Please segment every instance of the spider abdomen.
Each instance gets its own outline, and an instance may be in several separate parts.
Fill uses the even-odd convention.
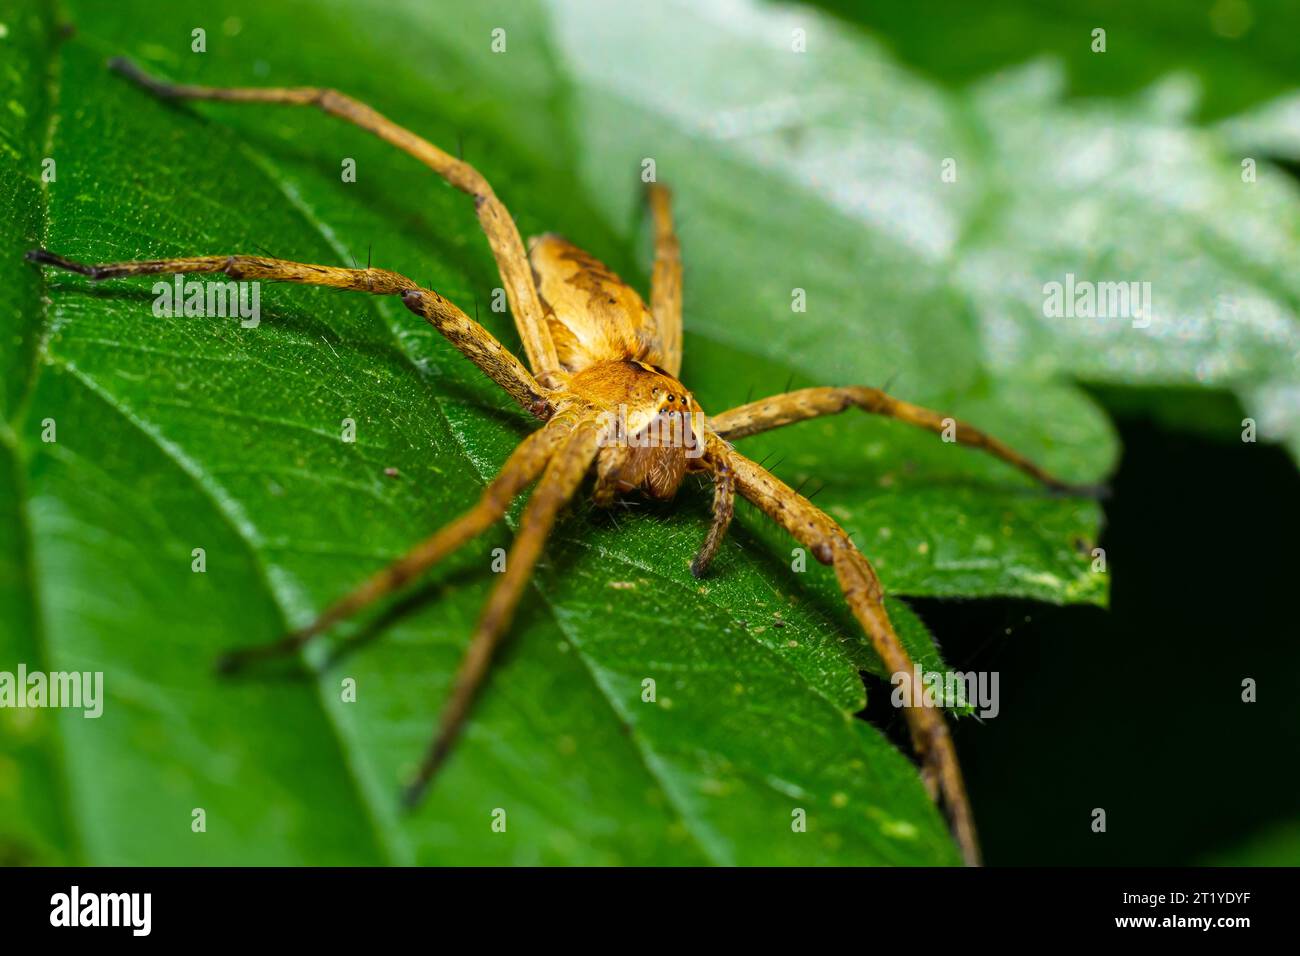
[[[547,324],[561,367],[570,372],[578,372],[603,362],[631,359],[657,365],[663,364],[663,351],[654,317],[637,292],[598,259],[557,235],[548,233],[529,240],[529,259],[539,296],[546,311]]]

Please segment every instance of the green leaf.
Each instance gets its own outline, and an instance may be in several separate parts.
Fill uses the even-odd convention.
[[[953,863],[958,855],[909,761],[857,713],[866,703],[859,671],[883,672],[822,569],[791,573],[791,541],[747,509],[709,579],[695,582],[687,567],[707,525],[707,495],[687,487],[674,505],[598,513],[578,504],[558,531],[462,742],[419,812],[402,814],[395,793],[420,756],[510,531],[500,528],[432,573],[411,597],[369,614],[308,655],[308,666],[230,683],[211,674],[219,650],[272,640],[467,507],[531,423],[445,342],[395,302],[294,287],[262,288],[262,321],[153,317],[150,284],[45,276],[19,259],[34,244],[90,261],[257,251],[313,263],[366,259],[428,282],[517,348],[509,318],[486,307],[499,281],[467,200],[403,154],[310,110],[162,103],[103,70],[107,56],[128,54],[165,76],[214,85],[328,85],[343,89],[480,167],[528,234],[560,230],[644,289],[648,258],[638,177],[647,156],[675,190],[687,271],[685,378],[711,411],[797,383],[875,383],[983,426],[1074,481],[1104,478],[1117,450],[1105,418],[1073,384],[1069,329],[1043,336],[1027,287],[990,283],[977,264],[1021,254],[1039,287],[1065,255],[1013,235],[1016,221],[1047,229],[1060,192],[1027,182],[1023,197],[993,174],[1033,113],[1063,114],[1024,80],[955,98],[901,72],[870,41],[812,13],[743,6],[735,16],[674,6],[671,28],[647,9],[499,3],[446,12],[422,4],[89,4],[68,4],[76,36],[58,44],[49,14],[23,13],[0,40],[23,58],[0,97],[2,195],[0,303],[16,322],[0,353],[5,399],[0,666],[105,672],[105,715],[0,710],[0,853],[22,860],[114,863]],[[816,500],[855,532],[892,594],[1023,595],[1053,601],[1105,602],[1105,578],[1089,571],[1100,511],[1095,502],[1048,497],[1000,464],[892,423],[849,414],[745,442],[786,480],[826,485]],[[944,667],[923,625],[896,599],[889,610],[918,661]],[[818,57],[789,53],[790,24],[808,23]],[[1237,359],[1277,379],[1278,362],[1249,342]],[[1280,298],[1284,283],[1266,262],[1243,278]],[[1189,346],[1173,365],[1183,377],[1206,353]],[[940,182],[939,160],[956,155],[959,183]],[[41,190],[41,159],[55,158],[58,177]],[[491,53],[493,28],[507,30],[508,53]],[[791,312],[792,289],[806,290],[808,312]],[[190,52],[196,27],[207,30],[207,53]],[[356,443],[340,441],[342,419],[356,421]],[[356,160],[357,182],[341,182],[343,160]],[[491,830],[495,809],[507,810],[507,832]],[[791,831],[796,809],[807,811],[808,832]],[[204,549],[206,573],[191,572],[194,548]],[[1183,158],[1198,171],[1210,147]],[[999,96],[1019,110],[1002,122]]]
[[[837,604],[792,604],[802,588],[742,533],[715,580],[702,588],[687,568],[702,529],[702,502],[614,522],[579,509],[555,544],[463,743],[419,814],[402,815],[395,794],[421,752],[490,579],[490,550],[508,540],[500,531],[438,570],[405,616],[382,614],[345,632],[383,638],[341,659],[314,657],[315,679],[216,681],[211,666],[221,648],[272,639],[461,510],[530,425],[458,355],[392,303],[293,288],[264,289],[262,324],[153,318],[147,284],[90,287],[74,277],[50,277],[48,326],[35,383],[14,426],[31,534],[30,579],[42,616],[47,668],[105,671],[105,717],[91,721],[65,711],[55,715],[70,795],[66,823],[81,839],[77,857],[95,863],[571,862],[955,862],[955,849],[910,765],[875,729],[851,717],[863,704],[861,639]],[[258,111],[209,120],[203,111],[161,103],[103,73],[104,56],[125,50],[175,70],[154,44],[161,35],[188,36],[189,18],[149,19],[140,8],[109,24],[80,13],[78,37],[61,48],[55,158],[44,244],[92,260],[260,247],[307,261],[339,261],[373,243],[377,261],[431,281],[459,302],[489,301],[497,281],[468,203],[404,157],[314,114]],[[505,195],[557,195],[568,166],[545,167],[542,145],[462,99],[493,61],[455,46],[472,28],[463,24],[436,55],[460,87],[440,94],[412,71],[404,95],[383,105],[439,141],[492,144],[483,164]],[[314,28],[325,48],[356,53],[347,76],[320,76],[380,103],[410,26],[360,31],[356,11],[343,7]],[[296,39],[280,10],[241,27],[296,58]],[[232,83],[251,66],[243,54],[223,60],[216,23],[203,80]],[[939,666],[925,632],[900,604],[894,610],[920,658]],[[512,57],[546,66],[518,27]],[[359,182],[342,186],[337,172],[343,156],[357,159]],[[339,441],[343,417],[357,421],[357,443]],[[291,82],[258,64],[251,65],[258,82]],[[39,422],[57,422],[57,443],[40,442]],[[496,332],[513,341],[505,318],[483,311]],[[357,681],[357,703],[340,701],[343,679]],[[192,549],[204,548],[207,573],[191,573]],[[507,834],[490,829],[496,807],[508,811]],[[808,812],[808,833],[792,832],[793,810]],[[657,680],[657,703],[642,702],[644,679]],[[193,809],[205,810],[207,833],[191,832]],[[613,245],[596,218],[581,232]],[[34,772],[19,753],[16,776]]]
[[[39,242],[43,209],[39,176],[50,98],[47,51],[54,27],[51,9],[34,4],[17,20],[4,21],[4,69],[0,71],[0,258],[4,264],[0,284],[0,313],[6,318],[0,343],[0,533],[0,670],[12,670],[18,660],[35,670],[47,668],[30,566],[30,546],[25,509],[26,487],[10,423],[30,381],[41,325],[41,276],[17,267],[24,251]],[[66,863],[74,837],[67,823],[56,726],[50,711],[0,709],[0,822],[0,864]]]

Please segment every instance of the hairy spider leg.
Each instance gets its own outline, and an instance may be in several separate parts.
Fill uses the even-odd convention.
[[[889,674],[912,674],[912,660],[896,633],[885,609],[883,590],[872,566],[835,521],[757,463],[732,450],[730,462],[739,492],[779,525],[783,526],[821,562],[832,566],[845,599]],[[980,857],[976,832],[957,756],[941,709],[922,704],[903,708],[913,745],[925,769],[923,778],[932,795],[941,795],[955,837],[968,865],[978,865]]]
[[[128,58],[117,57],[109,61],[110,67],[161,98],[273,104],[316,107],[376,135],[419,160],[453,186],[474,198],[477,216],[492,250],[531,370],[545,385],[554,385],[553,377],[559,372],[559,364],[525,250],[515,222],[486,179],[473,166],[449,154],[357,100],[331,89],[309,87],[287,88],[222,88],[164,82],[146,73]]]
[[[236,281],[276,281],[335,288],[381,295],[400,295],[407,308],[424,318],[524,408],[544,420],[551,412],[546,392],[518,359],[485,329],[448,300],[397,273],[380,269],[351,269],[244,255],[221,255],[94,264],[81,263],[42,249],[27,252],[28,260],[81,274],[94,280],[159,274],[221,273]]]
[[[465,721],[471,706],[487,674],[492,657],[512,619],[515,610],[560,510],[576,493],[596,456],[605,430],[596,417],[578,421],[562,448],[554,454],[521,516],[519,530],[506,558],[506,566],[486,603],[455,678],[452,691],[439,720],[437,733],[415,777],[406,790],[405,799],[408,806],[418,803],[429,783],[448,755]]]
[[[335,624],[345,620],[401,588],[500,520],[514,499],[535,480],[570,433],[574,420],[561,414],[524,439],[514,451],[474,506],[421,542],[395,561],[375,573],[352,591],[330,605],[311,623],[273,643],[230,651],[221,659],[220,670],[230,674],[253,662],[294,652]]]
[[[734,515],[735,487],[735,477],[730,465],[730,454],[726,444],[713,436],[708,442],[709,451],[705,460],[710,470],[714,488],[712,507],[712,521],[704,542],[692,562],[691,571],[694,577],[701,578],[716,555],[724,539]]]
[[[710,425],[723,439],[734,440],[816,417],[836,414],[855,407],[867,412],[895,419],[941,434],[950,429],[956,443],[980,449],[1000,459],[1054,490],[1085,495],[1095,495],[1099,490],[1092,486],[1070,484],[1056,477],[994,437],[964,422],[892,397],[878,389],[866,387],[814,387],[772,396],[734,408],[711,417]]]
[[[663,368],[675,377],[680,375],[682,359],[682,269],[679,243],[674,229],[671,207],[671,194],[667,187],[656,183],[650,185],[648,190],[654,230],[654,260],[651,283],[651,311],[658,327],[663,356]]]

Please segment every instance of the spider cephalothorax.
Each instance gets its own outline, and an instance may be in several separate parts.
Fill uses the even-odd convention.
[[[226,667],[299,648],[318,633],[405,584],[503,517],[514,498],[536,482],[506,564],[479,619],[429,751],[407,794],[415,802],[450,751],[559,512],[593,471],[595,503],[608,506],[618,495],[639,491],[656,498],[671,498],[689,471],[707,473],[714,484],[713,520],[691,570],[701,576],[724,539],[738,492],[788,531],[822,563],[832,568],[848,604],[889,673],[912,674],[912,662],[885,612],[883,590],[870,564],[837,523],[763,467],[736,451],[730,442],[763,431],[854,407],[948,434],[960,443],[981,448],[1055,489],[1069,487],[995,439],[961,422],[861,386],[812,388],[770,397],[708,417],[681,381],[681,266],[667,189],[652,185],[649,194],[656,235],[650,305],[595,257],[551,233],[533,240],[527,255],[513,220],[477,170],[349,97],[319,88],[231,89],[176,85],[154,80],[123,59],[111,66],[161,97],[317,106],[376,135],[409,153],[475,199],[475,208],[497,263],[526,356],[527,366],[454,304],[402,275],[382,269],[351,269],[243,255],[223,255],[86,265],[39,249],[28,254],[32,260],[100,279],[145,274],[222,273],[234,279],[296,282],[400,297],[408,309],[423,317],[543,425],[521,442],[474,506],[322,612],[316,620],[276,644],[233,652]],[[967,862],[979,861],[974,829],[958,763],[942,712],[919,704],[904,710],[928,792],[943,803]]]
[[[672,498],[689,470],[705,470],[705,415],[683,384],[663,370],[631,359],[599,362],[569,377],[563,391],[573,396],[572,404],[598,409],[605,429],[596,461],[597,481],[593,497],[598,505],[609,505],[617,495],[638,490],[651,497],[662,500]]]

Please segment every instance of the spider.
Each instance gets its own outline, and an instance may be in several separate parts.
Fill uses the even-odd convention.
[[[483,609],[418,772],[404,792],[408,806],[417,803],[456,741],[560,511],[594,470],[593,502],[603,507],[634,491],[659,500],[672,498],[688,473],[702,473],[713,482],[712,521],[690,570],[702,577],[725,538],[738,492],[834,571],[845,601],[889,672],[912,674],[912,662],[886,614],[881,585],[870,563],[838,523],[759,464],[736,451],[731,442],[768,430],[853,408],[911,423],[990,453],[1056,491],[1080,493],[982,430],[868,387],[814,387],[776,395],[708,416],[679,378],[682,359],[682,266],[667,187],[650,183],[647,197],[655,233],[650,305],[601,262],[554,233],[535,237],[526,250],[513,219],[480,172],[351,97],[326,88],[224,88],[171,84],[148,75],[126,58],[114,58],[108,66],[161,98],[312,106],[350,122],[410,154],[471,198],[496,262],[527,360],[527,366],[457,306],[400,274],[378,268],[352,269],[238,254],[94,264],[76,262],[42,249],[28,252],[27,259],[101,280],[136,275],[220,273],[231,279],[291,282],[400,297],[542,425],[518,445],[475,505],[324,610],[312,623],[271,644],[230,652],[221,667],[231,672],[255,660],[296,651],[328,628],[392,593],[503,518],[514,499],[536,481],[502,572]],[[919,705],[903,709],[930,799],[942,805],[966,863],[980,862],[976,833],[956,753],[941,709]]]

